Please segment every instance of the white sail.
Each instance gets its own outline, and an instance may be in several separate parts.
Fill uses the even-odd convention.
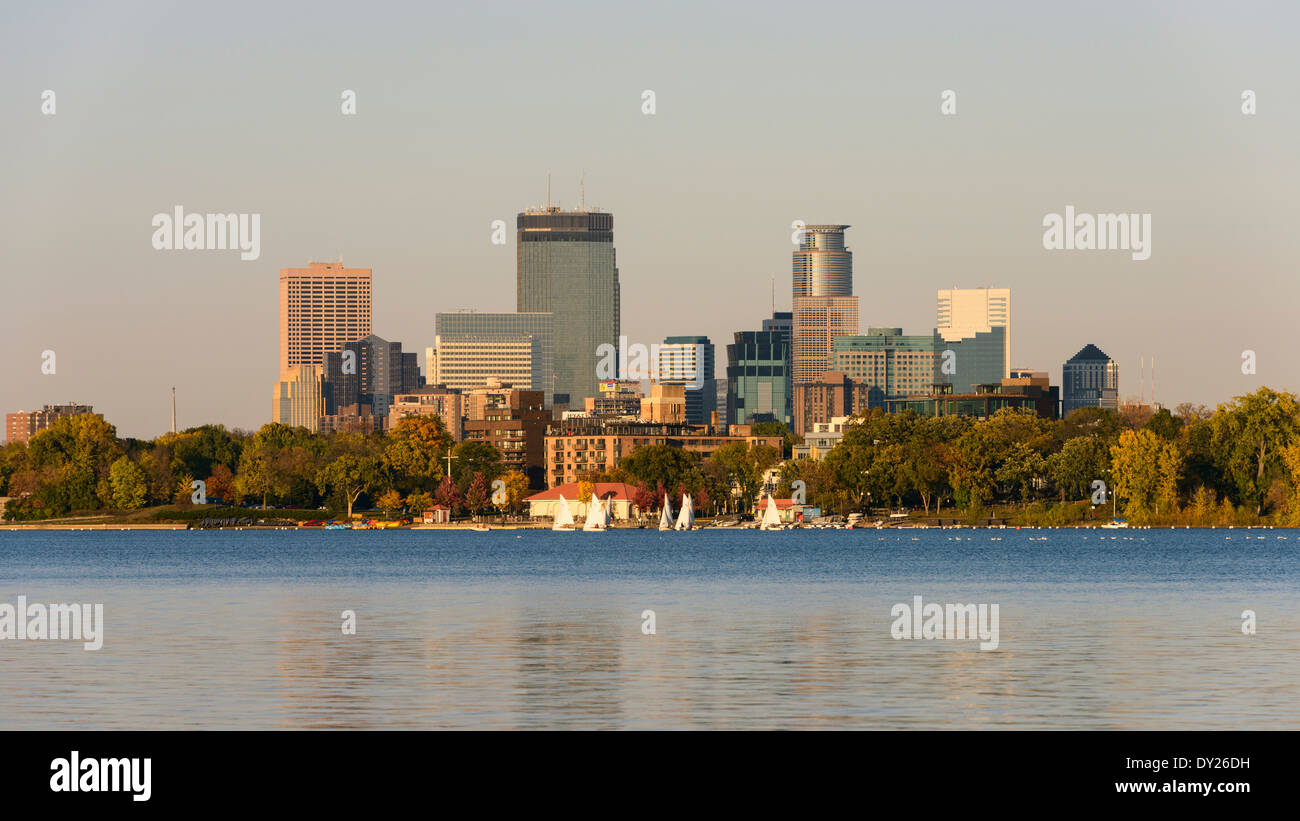
[[[658,529],[664,531],[673,529],[673,516],[670,502],[667,494],[665,493]]]
[[[586,521],[582,529],[586,532],[591,532],[602,531],[606,529],[606,515],[604,507],[600,500],[593,496],[588,505],[588,509]]]
[[[775,501],[769,493],[767,501],[767,506],[762,521],[761,530],[780,529],[782,525],[780,517]]]
[[[681,509],[675,525],[675,530],[688,530],[692,529],[694,521],[693,504],[691,497],[684,493]]]
[[[553,530],[557,530],[568,529],[574,525],[574,519],[570,510],[567,502],[562,495],[560,495],[557,509],[554,517]]]

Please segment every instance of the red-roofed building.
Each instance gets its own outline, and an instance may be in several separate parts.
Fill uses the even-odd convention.
[[[586,518],[588,506],[577,501],[579,494],[579,483],[575,482],[556,486],[525,498],[528,503],[531,517],[553,519],[562,495],[568,505],[570,512],[575,519]],[[611,517],[616,520],[628,520],[631,516],[633,486],[623,483],[594,483],[593,496],[600,499],[604,504],[611,504]]]
[[[451,510],[445,506],[439,505],[435,505],[431,509],[425,510],[422,517],[425,524],[435,524],[450,523]]]
[[[797,503],[792,498],[777,498],[765,496],[755,505],[755,515],[758,520],[762,518],[768,506],[769,497],[775,505],[781,520],[784,523],[800,522],[804,521],[805,505]],[[816,509],[819,516],[820,510]]]

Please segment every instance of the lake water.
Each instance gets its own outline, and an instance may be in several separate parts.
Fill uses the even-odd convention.
[[[478,533],[428,530],[399,532],[0,532],[0,602],[103,602],[105,634],[102,650],[86,651],[78,641],[0,641],[0,727],[7,729],[538,728],[931,728],[1298,729],[1300,713],[1300,530],[1139,531],[993,530],[612,532],[599,534],[505,531]],[[895,640],[890,609],[919,595],[927,602],[999,604],[999,646],[982,652],[978,640]],[[341,633],[343,610],[356,612],[356,635]],[[1257,613],[1257,634],[1242,633],[1242,611]],[[655,611],[655,635],[641,632],[646,609]]]

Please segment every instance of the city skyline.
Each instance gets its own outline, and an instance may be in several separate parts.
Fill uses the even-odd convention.
[[[1214,405],[1267,384],[1294,391],[1300,372],[1290,354],[1300,210],[1285,183],[1296,171],[1295,61],[1284,24],[1252,7],[1226,18],[1192,10],[1172,21],[1149,7],[1105,3],[1067,27],[1056,11],[1025,6],[1015,17],[1035,38],[988,27],[985,9],[837,9],[837,28],[807,42],[789,40],[788,11],[759,7],[739,21],[726,8],[670,4],[621,34],[585,23],[579,8],[521,8],[509,23],[485,9],[467,10],[454,30],[441,25],[434,9],[406,9],[353,25],[340,8],[323,8],[310,19],[274,9],[252,33],[237,22],[253,5],[201,24],[192,9],[160,17],[138,8],[10,11],[0,33],[0,107],[10,113],[0,224],[10,274],[0,312],[0,403],[7,411],[69,401],[90,403],[125,436],[150,437],[170,429],[170,387],[176,385],[180,428],[211,422],[253,430],[267,420],[266,388],[276,382],[275,272],[316,259],[374,271],[374,327],[414,351],[433,343],[432,314],[466,308],[502,313],[516,309],[513,243],[492,244],[493,225],[544,199],[549,169],[554,202],[570,209],[589,202],[619,216],[618,257],[623,332],[633,343],[700,334],[723,344],[772,313],[770,277],[784,279],[793,222],[852,224],[861,327],[933,328],[935,290],[995,285],[1016,291],[1015,366],[1047,371],[1059,385],[1062,362],[1092,343],[1119,362],[1121,398],[1138,395],[1139,359],[1158,362],[1158,401]],[[1138,261],[1125,252],[1046,250],[1042,220],[1071,206],[1082,212],[1149,212],[1154,239],[1150,258]],[[151,217],[180,207],[188,213],[260,213],[260,258],[244,261],[238,251],[153,250]],[[582,91],[514,82],[534,68],[589,77]],[[806,69],[794,74],[762,58],[779,46]],[[313,59],[323,47],[337,54],[310,78],[292,64]],[[234,68],[219,45],[237,34],[250,44]],[[822,117],[811,133],[790,112],[811,103]],[[1242,114],[1244,89],[1259,93],[1258,115]],[[40,113],[44,89],[58,92],[57,114]],[[356,90],[356,115],[340,113],[340,93]],[[956,90],[956,115],[940,113],[946,89]],[[58,355],[57,374],[40,372],[46,349]],[[1112,47],[1099,65],[1093,44],[1103,35]],[[1257,373],[1242,373],[1244,351],[1257,354]],[[655,91],[656,112],[642,114],[645,90]],[[782,285],[775,309],[789,311]]]

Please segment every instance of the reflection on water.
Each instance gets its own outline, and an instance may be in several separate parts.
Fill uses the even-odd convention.
[[[1292,531],[1144,531],[1116,539],[1059,531],[1024,532],[930,531],[918,535],[868,532],[741,533],[477,534],[471,539],[425,531],[404,533],[0,533],[0,601],[103,602],[107,629],[103,650],[86,653],[78,642],[0,641],[0,726],[11,729],[356,728],[1268,728],[1300,728],[1299,535]],[[974,641],[892,640],[890,607],[917,594],[932,602],[999,602],[1000,648],[982,653]],[[1247,608],[1259,614],[1259,634],[1243,636],[1240,615]],[[341,611],[357,612],[357,635],[341,634]],[[657,634],[642,634],[640,613],[655,610]]]

